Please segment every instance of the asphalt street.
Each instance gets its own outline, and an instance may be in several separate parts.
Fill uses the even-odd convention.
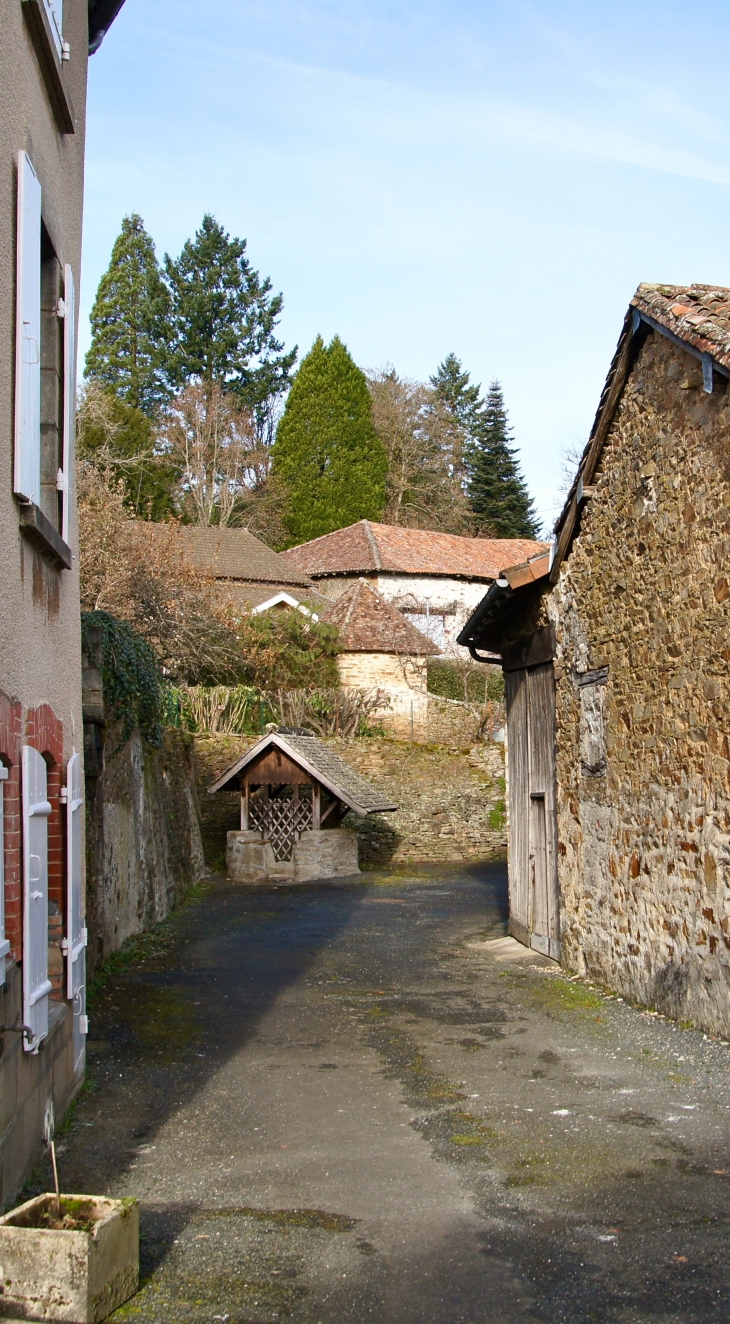
[[[373,874],[335,884],[249,889],[218,883],[113,968],[92,999],[90,1081],[58,1146],[63,1189],[140,1198],[143,1278],[140,1293],[112,1317],[161,1324],[370,1324],[452,1324],[537,1321],[689,1324],[730,1318],[728,1262],[730,1047],[599,993],[504,938],[506,866],[499,864]]]

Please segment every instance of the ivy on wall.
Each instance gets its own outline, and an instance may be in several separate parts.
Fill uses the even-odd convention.
[[[166,722],[169,697],[155,652],[147,641],[133,631],[130,626],[104,610],[81,612],[82,646],[87,655],[96,653],[96,645],[91,636],[91,630],[101,631],[101,664],[105,709],[110,720],[121,722],[120,744],[125,744],[136,727],[150,745],[161,745],[163,726]]]

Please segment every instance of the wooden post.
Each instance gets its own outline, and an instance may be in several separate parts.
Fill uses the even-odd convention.
[[[246,832],[249,828],[249,787],[248,780],[246,780],[244,786],[241,796],[241,830]]]
[[[319,783],[313,782],[312,787],[312,831],[319,831],[321,827],[321,788]]]

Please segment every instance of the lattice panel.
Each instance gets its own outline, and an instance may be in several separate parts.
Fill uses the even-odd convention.
[[[296,802],[290,797],[282,798],[270,799],[266,802],[252,799],[249,812],[249,820],[251,828],[261,831],[265,840],[270,842],[275,857],[279,862],[291,859],[293,846],[302,831],[312,829],[312,803],[310,798],[303,798]]]

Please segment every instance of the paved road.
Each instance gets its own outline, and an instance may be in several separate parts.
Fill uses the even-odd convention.
[[[625,1324],[691,1324],[730,1317],[727,1243],[730,1187],[728,1047],[567,982],[548,962],[484,943],[504,932],[505,870],[499,866],[368,876],[343,884],[257,890],[217,886],[147,943],[145,955],[116,970],[96,998],[90,1061],[95,1087],[84,1095],[60,1149],[62,1184],[68,1190],[137,1195],[142,1203],[144,1286],[116,1316],[157,1324],[287,1324],[431,1324],[616,1321]]]

